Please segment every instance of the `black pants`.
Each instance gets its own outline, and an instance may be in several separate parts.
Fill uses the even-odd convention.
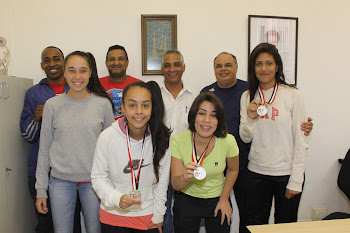
[[[249,232],[246,226],[247,226],[247,170],[240,170],[236,181],[233,188],[238,208],[239,212],[240,219],[240,223],[239,232],[241,233],[245,233]]]
[[[176,192],[175,196],[175,200],[173,209],[174,217],[173,215],[174,229],[175,233],[198,233],[201,219],[204,218],[205,220],[206,233],[230,233],[230,226],[227,222],[227,217],[221,226],[221,212],[220,210],[215,218],[214,215],[214,211],[219,200],[219,197],[215,198],[198,198],[187,195],[181,192]]]
[[[275,199],[275,223],[288,223],[297,221],[298,209],[301,197],[301,193],[297,195],[290,199],[285,198],[286,191],[286,187],[288,183],[289,179],[289,175],[285,176],[272,176],[264,175],[248,171],[247,176],[248,187],[247,191],[248,216],[248,225],[255,225],[268,224],[272,202],[273,196]]]
[[[158,228],[146,230],[140,230],[128,228],[122,227],[113,226],[101,223],[101,225],[102,233],[146,233],[144,232],[151,233],[159,233],[159,232]]]
[[[36,201],[36,191],[35,186],[36,178],[34,177],[29,176],[28,179],[28,184],[31,197],[32,198],[34,202],[34,206],[37,218],[38,223],[35,229],[35,233],[54,233],[53,223],[52,219],[50,203],[49,199],[47,199],[48,214],[44,214],[38,213],[38,212],[35,205]],[[74,219],[74,228],[73,232],[76,233],[81,233],[80,216],[81,206],[78,196],[77,198],[76,207]]]

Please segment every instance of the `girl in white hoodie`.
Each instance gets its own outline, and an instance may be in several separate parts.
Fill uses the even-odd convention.
[[[252,225],[264,224],[268,223],[273,197],[275,198],[275,223],[296,222],[304,178],[305,162],[307,151],[307,144],[306,137],[300,127],[301,123],[307,120],[303,98],[301,92],[293,86],[286,83],[283,71],[282,59],[275,46],[267,43],[261,43],[251,53],[248,66],[249,70],[248,83],[250,88],[241,96],[241,114],[240,135],[242,140],[246,143],[252,142],[250,151],[247,177],[248,223]]]
[[[121,106],[125,116],[119,119],[108,128],[101,133],[97,143],[91,176],[92,180],[92,186],[101,200],[100,211],[100,220],[102,224],[102,232],[106,233],[129,232],[160,232],[166,208],[165,203],[169,179],[170,157],[165,154],[168,147],[170,134],[169,130],[164,124],[164,106],[159,86],[156,82],[151,81],[147,83],[141,82],[132,83],[124,89]]]

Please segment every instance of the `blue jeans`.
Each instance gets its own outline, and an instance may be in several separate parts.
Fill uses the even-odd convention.
[[[50,177],[49,188],[49,193],[50,201],[55,233],[73,233],[73,227],[75,207],[76,206],[77,192],[79,192],[79,194],[84,220],[87,233],[101,233],[101,225],[99,219],[99,207],[100,205],[99,200],[92,188],[91,183],[77,183],[69,181],[59,179],[54,177]]]

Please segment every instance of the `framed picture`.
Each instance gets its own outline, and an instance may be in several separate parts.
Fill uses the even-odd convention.
[[[173,49],[177,49],[177,15],[141,15],[142,56],[142,75],[161,75],[161,69],[162,57],[164,53],[168,50]]]
[[[298,18],[288,17],[267,16],[253,15],[249,15],[248,30],[248,56],[257,45],[263,42],[267,42],[272,44],[276,46],[281,56],[283,64],[283,69],[287,84],[297,84],[297,61],[298,39]]]

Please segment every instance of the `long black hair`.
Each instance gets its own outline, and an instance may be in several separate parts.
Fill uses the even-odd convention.
[[[91,53],[87,52],[78,51],[74,51],[67,56],[64,61],[65,66],[67,62],[71,56],[79,56],[85,59],[87,62],[91,71],[91,75],[89,79],[89,82],[87,86],[88,90],[92,92],[96,95],[102,97],[107,98],[110,102],[112,106],[113,113],[116,112],[113,101],[111,99],[101,84],[98,77],[96,63],[94,56]]]
[[[248,88],[250,96],[250,100],[251,102],[254,98],[259,85],[259,81],[256,76],[255,71],[255,63],[258,56],[262,53],[267,53],[271,55],[274,59],[278,69],[275,75],[275,79],[278,84],[284,84],[293,87],[295,87],[295,85],[287,84],[285,80],[285,76],[283,72],[283,63],[280,55],[277,48],[273,45],[268,43],[262,43],[258,45],[257,45],[252,52],[249,57],[248,66]]]
[[[125,104],[125,97],[129,89],[133,87],[139,87],[147,89],[151,93],[152,109],[151,116],[149,122],[148,122],[151,130],[153,150],[153,159],[154,173],[156,177],[156,181],[159,182],[159,164],[169,146],[170,133],[171,133],[170,129],[164,124],[164,120],[165,110],[163,101],[161,91],[158,85],[155,81],[150,81],[146,83],[144,82],[135,82],[130,84],[123,90],[122,99],[123,104]]]

